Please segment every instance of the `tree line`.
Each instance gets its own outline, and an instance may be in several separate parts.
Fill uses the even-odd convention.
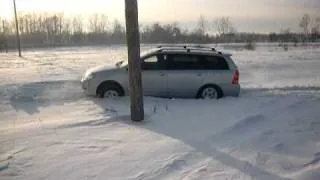
[[[118,20],[109,20],[105,14],[94,14],[87,19],[78,16],[72,17],[68,17],[61,13],[20,13],[18,18],[19,28],[21,36],[22,47],[51,47],[64,46],[87,45],[97,45],[120,44],[125,43],[125,29],[123,24]],[[296,42],[316,41],[320,39],[320,32],[319,34],[320,19],[318,16],[312,24],[310,15],[306,14],[302,17],[299,25],[304,33],[294,33],[287,29],[276,32],[266,34],[256,33],[241,33],[236,30],[229,17],[220,17],[210,23],[204,16],[200,16],[196,25],[193,29],[182,29],[178,23],[163,24],[156,23],[145,25],[140,25],[140,35],[142,43],[211,43],[244,42]],[[14,20],[2,19],[0,29],[0,49],[4,47],[13,48],[16,46],[15,31],[15,24]]]

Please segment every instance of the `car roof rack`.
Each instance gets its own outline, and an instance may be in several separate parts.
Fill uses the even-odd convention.
[[[216,53],[216,49],[213,47],[206,46],[196,45],[161,45],[157,47],[160,48],[178,48],[185,49],[189,51],[191,50],[189,49],[193,49],[206,50],[215,51]]]

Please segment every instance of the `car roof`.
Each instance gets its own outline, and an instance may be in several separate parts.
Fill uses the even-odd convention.
[[[142,53],[141,57],[146,57],[162,53],[177,54],[184,54],[203,55],[215,55],[224,57],[228,56],[232,56],[232,54],[223,53],[220,51],[216,51],[216,49],[212,47],[206,46],[196,46],[178,45],[170,45],[166,46],[159,46],[156,48],[146,51]]]

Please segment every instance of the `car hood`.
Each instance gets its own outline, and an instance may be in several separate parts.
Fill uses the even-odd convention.
[[[90,69],[86,71],[88,72],[86,73],[95,73],[107,71],[111,71],[114,70],[119,69],[118,67],[114,67],[109,65],[101,65],[103,66],[98,66]]]

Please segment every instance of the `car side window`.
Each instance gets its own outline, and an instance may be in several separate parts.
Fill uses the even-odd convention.
[[[148,57],[144,59],[143,58],[142,66],[142,70],[160,70],[164,69],[163,56],[164,55],[155,55]]]
[[[169,55],[167,62],[167,69],[170,70],[193,70],[198,69],[199,61],[199,56],[195,55],[183,54],[171,54],[173,55]]]
[[[200,61],[200,65],[201,69],[208,70],[229,70],[229,67],[226,61],[223,57],[217,56],[202,56]]]

